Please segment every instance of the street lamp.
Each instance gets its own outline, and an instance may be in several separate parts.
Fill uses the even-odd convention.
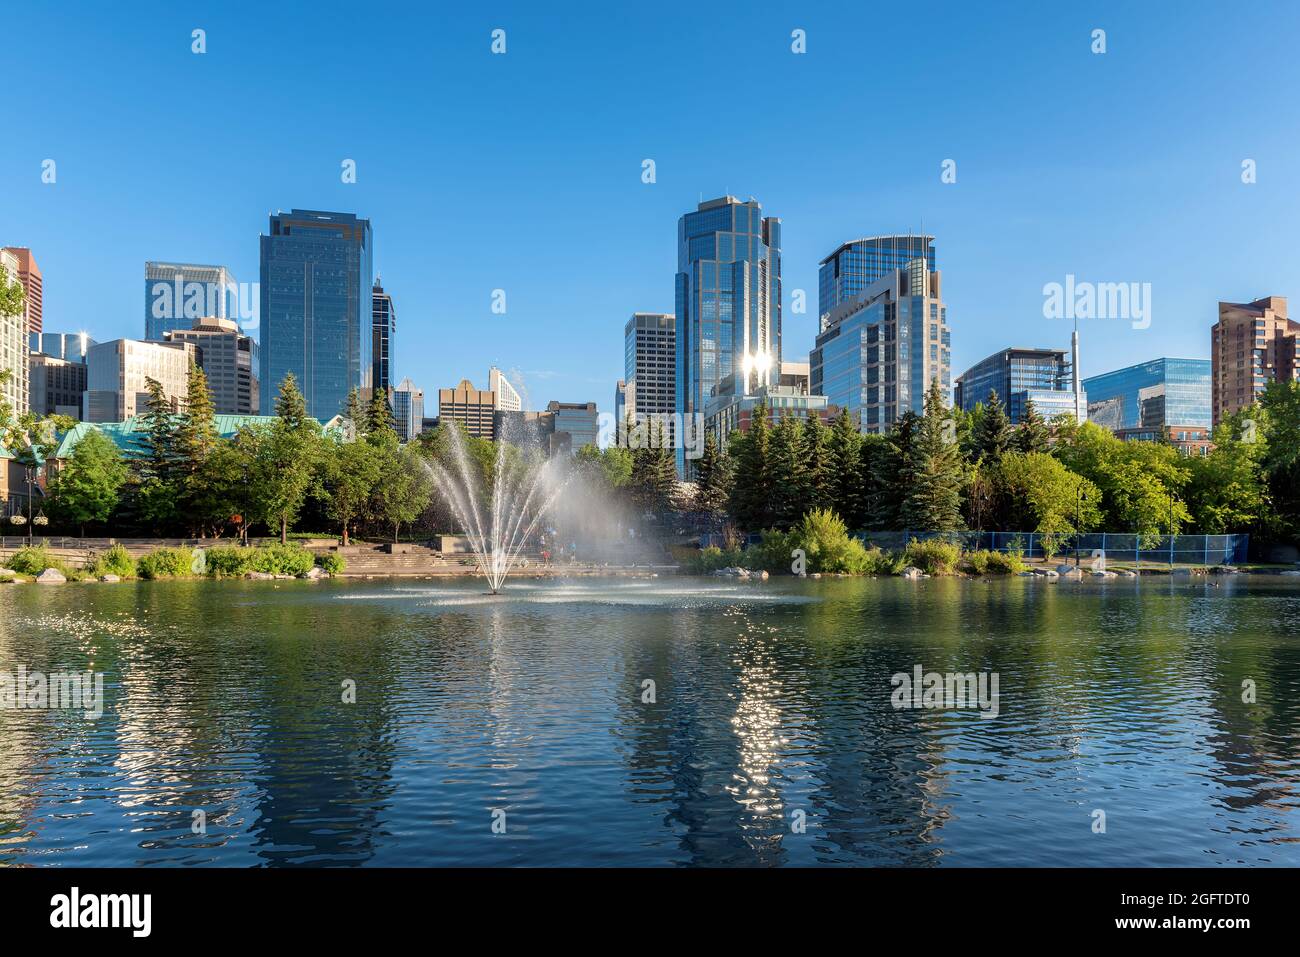
[[[34,496],[33,487],[36,476],[36,470],[34,466],[27,466],[25,471],[26,475],[27,491],[27,532],[28,546],[32,546],[32,501]]]
[[[1083,488],[1081,481],[1076,488],[1076,514],[1075,537],[1075,566],[1076,572],[1080,571],[1080,548],[1081,526],[1081,508],[1082,502],[1086,500],[1086,493]]]
[[[1173,493],[1169,491],[1168,495],[1169,501],[1169,534],[1170,538],[1169,555],[1169,566],[1172,573],[1174,563],[1174,509],[1175,497]]]

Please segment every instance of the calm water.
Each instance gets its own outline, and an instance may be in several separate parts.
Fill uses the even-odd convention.
[[[1300,589],[1274,581],[1061,583],[1025,581],[786,580],[757,586],[672,577],[653,581],[518,582],[499,600],[472,582],[177,583],[0,587],[0,671],[96,669],[106,674],[106,713],[96,721],[72,712],[0,711],[0,863],[26,865],[1300,865]],[[924,670],[998,673],[1001,711],[894,709],[890,675]],[[207,834],[192,834],[192,811],[207,813]],[[1255,681],[1258,703],[1242,703],[1242,681]],[[356,704],[341,703],[343,681],[356,681]],[[1093,833],[1095,810],[1105,811],[1106,833]],[[645,679],[654,681],[654,703],[642,703]],[[493,834],[494,812],[504,812],[505,834]]]

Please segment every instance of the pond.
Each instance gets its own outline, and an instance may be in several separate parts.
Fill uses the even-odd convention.
[[[1300,590],[1282,580],[1241,577],[1054,582],[1026,579],[779,579],[757,584],[705,578],[512,580],[499,598],[474,581],[182,582],[0,586],[0,673],[102,673],[102,716],[51,707],[0,710],[0,865],[798,865],[1300,865]]]

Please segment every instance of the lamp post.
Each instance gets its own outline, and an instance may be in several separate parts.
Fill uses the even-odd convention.
[[[1080,571],[1080,547],[1081,525],[1081,508],[1082,502],[1086,500],[1086,493],[1083,488],[1081,481],[1076,488],[1076,513],[1075,536],[1075,568],[1076,572]]]
[[[27,542],[28,546],[32,546],[32,501],[34,496],[33,487],[35,480],[35,468],[32,466],[27,466],[25,470],[27,489]]]

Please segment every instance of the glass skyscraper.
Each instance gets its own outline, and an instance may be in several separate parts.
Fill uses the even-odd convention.
[[[1085,379],[1083,383],[1088,399],[1088,419],[1113,431],[1138,428],[1157,429],[1175,426],[1210,427],[1212,415],[1211,400],[1212,364],[1210,359],[1159,358]]]
[[[826,395],[830,404],[848,410],[863,433],[885,433],[907,411],[923,414],[926,394],[931,382],[937,380],[946,401],[950,385],[950,333],[941,292],[940,272],[929,272],[923,258],[917,258],[904,269],[891,270],[857,296],[839,304],[822,320],[823,328],[810,355],[810,390],[813,395]]]
[[[675,411],[685,415],[704,414],[710,397],[723,394],[745,395],[777,378],[781,359],[781,302],[780,219],[762,216],[761,205],[754,199],[744,202],[730,195],[698,204],[697,210],[681,216],[678,227],[678,268],[675,292]],[[684,449],[676,449],[679,474],[685,475],[686,463]]]
[[[1022,348],[1009,348],[983,359],[959,376],[955,384],[954,404],[965,412],[972,411],[978,403],[987,405],[990,391],[996,392],[1012,424],[1020,424],[1023,420],[1030,400],[1042,418],[1049,419],[1063,413],[1074,416],[1076,407],[1072,383],[1071,363],[1065,350]],[[1086,396],[1080,400],[1079,409],[1086,409]]]
[[[191,329],[196,319],[211,317],[234,320],[251,319],[251,303],[245,303],[242,317],[238,286],[235,278],[226,266],[148,261],[145,265],[145,340],[162,341],[164,332]]]
[[[372,388],[388,392],[393,386],[391,376],[391,352],[395,337],[396,327],[396,312],[391,295],[386,293],[377,278],[372,291],[373,301],[372,319],[373,323],[372,344]]]
[[[269,234],[261,237],[261,408],[271,411],[283,378],[291,372],[296,376],[310,415],[323,422],[344,411],[350,390],[357,388],[367,399],[373,384],[373,353],[372,236],[370,222],[350,214],[296,209],[271,215]]]
[[[925,259],[927,271],[936,272],[934,237],[927,235],[888,235],[860,239],[845,243],[821,261],[819,271],[819,317],[822,321],[821,329],[825,329],[825,318],[834,307],[859,295],[873,283],[890,272],[905,268],[915,259]]]

